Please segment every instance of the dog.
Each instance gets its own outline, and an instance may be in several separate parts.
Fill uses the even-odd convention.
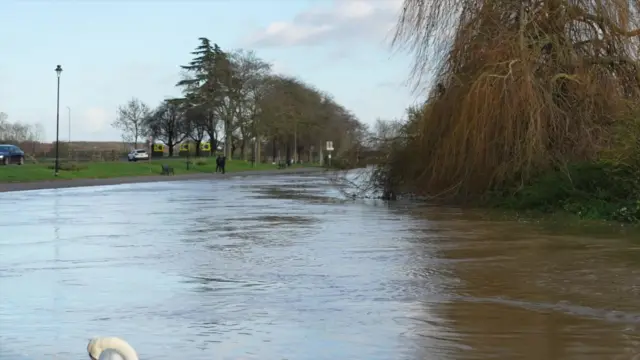
[[[138,355],[131,345],[130,345],[124,340],[117,337],[95,337],[90,339],[87,346],[87,350],[91,360],[139,360]]]

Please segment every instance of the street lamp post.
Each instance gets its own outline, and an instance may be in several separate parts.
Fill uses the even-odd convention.
[[[56,144],[55,151],[56,155],[55,164],[55,171],[54,175],[58,177],[59,167],[59,126],[60,104],[60,79],[62,71],[63,71],[61,65],[57,65],[55,71],[57,74],[57,113],[56,136]]]

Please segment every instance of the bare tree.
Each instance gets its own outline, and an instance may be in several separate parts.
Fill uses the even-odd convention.
[[[134,143],[134,147],[137,147],[138,140],[146,134],[145,123],[145,119],[150,115],[150,110],[148,106],[140,100],[136,98],[133,98],[124,105],[118,108],[118,118],[112,123],[112,127],[116,128],[122,131],[125,138],[129,139],[130,141]]]
[[[12,124],[11,129],[12,134],[11,134],[14,141],[23,141],[30,140],[30,125],[18,122],[17,122]]]
[[[149,130],[152,136],[165,144],[168,148],[169,156],[173,156],[175,146],[182,142],[187,136],[187,124],[185,120],[185,111],[180,101],[172,100],[164,102],[146,118],[144,124]]]
[[[44,133],[43,127],[41,123],[32,124],[17,122],[10,122],[6,113],[0,112],[0,143],[10,143],[19,145],[26,151],[36,152],[37,143],[42,140]]]
[[[236,124],[238,131],[238,135],[240,145],[241,157],[246,161],[246,151],[249,141],[252,137],[259,138],[258,125],[260,113],[259,103],[266,92],[266,81],[271,69],[271,65],[263,60],[257,57],[253,51],[237,50],[231,54],[231,60],[235,63],[236,81],[238,91],[232,94],[235,96]]]
[[[43,140],[45,136],[45,131],[44,126],[40,123],[36,123],[33,128],[33,140],[39,142]]]

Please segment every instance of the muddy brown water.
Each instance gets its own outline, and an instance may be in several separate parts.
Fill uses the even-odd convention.
[[[640,352],[640,235],[621,232],[617,226],[571,226],[543,221],[525,222],[491,220],[479,213],[400,202],[389,205],[378,201],[345,200],[323,175],[307,176],[256,177],[45,190],[0,194],[0,359],[85,359],[86,340],[93,335],[119,335],[133,344],[143,359],[319,359],[407,360],[440,359],[634,359]]]

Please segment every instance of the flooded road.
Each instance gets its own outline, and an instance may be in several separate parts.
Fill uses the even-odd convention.
[[[633,359],[640,351],[640,245],[612,229],[568,229],[558,226],[486,220],[476,214],[409,204],[346,200],[321,176],[286,176],[219,180],[140,184],[8,193],[0,194],[0,359],[86,359],[86,342],[92,335],[116,335],[127,339],[144,359],[167,360],[191,359],[335,360],[512,359]]]

